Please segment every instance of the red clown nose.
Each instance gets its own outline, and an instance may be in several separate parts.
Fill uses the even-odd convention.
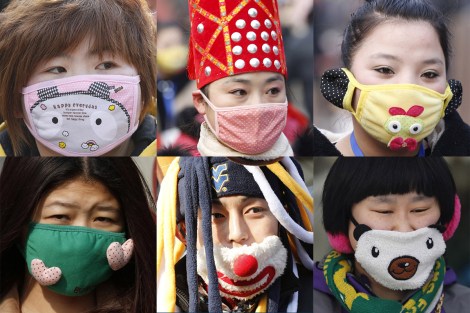
[[[240,255],[234,262],[234,266],[233,266],[235,274],[240,277],[245,277],[249,276],[253,274],[257,271],[258,267],[258,263],[256,258],[250,255]]]

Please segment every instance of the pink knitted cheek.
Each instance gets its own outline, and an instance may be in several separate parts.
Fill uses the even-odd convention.
[[[451,220],[446,226],[446,230],[443,234],[443,237],[446,241],[452,237],[456,230],[460,221],[461,213],[461,204],[458,196],[456,193],[454,203],[454,213]]]
[[[350,254],[354,252],[351,246],[349,239],[346,235],[342,234],[333,235],[333,234],[327,232],[327,234],[329,242],[333,249],[339,252],[343,253]]]

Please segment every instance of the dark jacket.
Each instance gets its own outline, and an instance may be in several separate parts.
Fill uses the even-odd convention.
[[[138,156],[148,147],[153,144],[156,150],[156,128],[157,130],[156,122],[154,117],[150,115],[146,115],[144,119],[136,131],[131,137],[133,141],[134,145],[134,149],[131,154],[131,156]],[[8,128],[0,132],[0,146],[4,151],[6,156],[14,156],[11,140],[8,132]],[[39,152],[36,146],[25,147],[19,154],[21,156],[39,156]]]
[[[298,312],[312,312],[313,308],[312,294],[313,292],[313,273],[305,268],[301,265],[297,264],[299,279],[291,271],[286,269],[283,275],[279,278],[281,281],[281,287],[279,308],[278,312],[286,312],[287,307],[291,296],[295,291],[299,291],[298,298]],[[186,267],[186,257],[184,257],[175,264],[176,282],[176,305],[184,312],[188,312],[189,293],[187,284]],[[199,301],[198,312],[208,312],[207,302]]]
[[[456,282],[456,274],[452,269],[447,268],[444,280],[444,301],[441,313],[458,313],[467,312],[470,307],[470,288],[461,285]],[[317,262],[314,268],[314,290],[313,294],[314,300],[314,312],[329,313],[348,313],[334,297],[327,286],[323,272],[323,266]],[[348,275],[348,279],[361,291],[371,295],[370,291],[367,288],[363,287],[359,280],[353,275]]]
[[[470,126],[463,121],[457,111],[453,111],[444,118],[445,124],[445,130],[432,150],[426,150],[426,156],[470,156]],[[316,127],[314,130],[314,156],[340,156],[341,154],[336,148],[334,144],[329,141]]]

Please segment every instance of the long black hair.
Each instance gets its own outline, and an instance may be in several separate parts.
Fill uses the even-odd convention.
[[[6,157],[0,177],[0,253],[1,271],[0,300],[16,284],[22,289],[26,266],[18,266],[25,263],[16,245],[21,244],[22,235],[40,202],[48,193],[64,183],[77,178],[103,183],[119,202],[126,222],[125,226],[128,237],[134,239],[134,255],[129,265],[114,274],[111,282],[117,287],[119,299],[112,299],[121,306],[109,310],[97,308],[97,312],[139,312],[152,313],[156,311],[155,304],[156,272],[154,263],[156,251],[155,239],[156,235],[154,201],[142,175],[130,157],[114,158],[76,158],[56,157],[52,158],[34,157]]]

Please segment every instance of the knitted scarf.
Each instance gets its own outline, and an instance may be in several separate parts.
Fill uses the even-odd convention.
[[[355,313],[376,313],[379,307],[381,312],[388,313],[426,313],[431,312],[438,302],[442,292],[445,273],[445,262],[443,256],[437,260],[433,269],[433,277],[423,287],[419,289],[403,303],[392,300],[384,299],[361,292],[359,292],[347,281],[347,274],[352,272],[352,267],[350,262],[346,256],[336,251],[332,251],[325,259],[324,268],[324,274],[328,287],[334,296],[348,312]]]

